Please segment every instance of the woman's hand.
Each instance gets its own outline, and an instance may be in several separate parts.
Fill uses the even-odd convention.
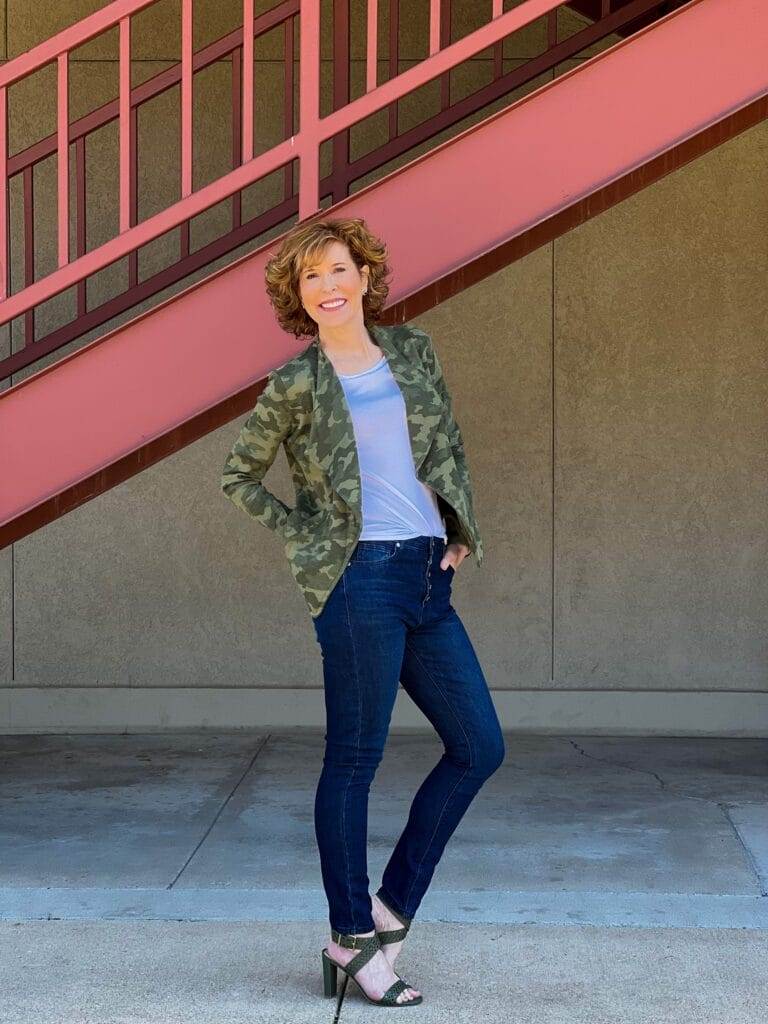
[[[450,564],[456,570],[466,556],[471,554],[471,549],[467,546],[459,542],[454,542],[447,545],[442,559],[440,563],[440,568],[446,571]]]

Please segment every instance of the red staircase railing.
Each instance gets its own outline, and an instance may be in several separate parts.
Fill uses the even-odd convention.
[[[301,220],[316,212],[329,196],[332,206],[350,194],[353,183],[614,32],[622,34],[681,4],[651,0],[592,0],[570,5],[595,16],[595,22],[566,39],[558,39],[557,12],[565,0],[528,0],[504,15],[502,0],[492,1],[492,20],[456,42],[450,42],[450,0],[430,0],[429,57],[399,74],[398,0],[389,0],[389,80],[377,83],[377,0],[368,0],[365,93],[350,100],[349,49],[349,0],[334,0],[334,76],[332,113],[319,116],[320,0],[287,0],[255,18],[252,0],[243,0],[243,26],[193,54],[192,45],[192,0],[181,0],[182,61],[132,89],[130,85],[131,17],[158,0],[117,0],[0,68],[0,324],[24,316],[23,346],[0,362],[0,380],[22,369],[207,264],[297,215]],[[137,115],[143,103],[181,84],[181,139],[180,200],[138,224]],[[232,64],[231,112],[232,170],[194,192],[192,96],[195,73],[228,56]],[[119,233],[105,244],[86,252],[87,139],[93,132],[116,120],[119,132]],[[70,123],[68,98],[68,64],[70,51],[115,26],[119,27],[119,97]],[[284,41],[284,141],[254,157],[253,118],[253,40],[282,24]],[[7,89],[55,60],[57,64],[57,131],[14,155],[7,154]],[[34,167],[56,155],[58,269],[34,280]],[[503,73],[502,44],[504,39],[542,16],[548,20],[545,49],[509,73]],[[492,45],[494,57],[493,80],[460,100],[450,101],[450,70]],[[9,181],[22,176],[24,286],[10,295]],[[404,132],[398,129],[398,100],[436,77],[441,79],[440,112]],[[246,222],[242,221],[241,189],[282,168],[282,200]],[[229,231],[199,249],[190,250],[190,219],[227,198],[231,200]],[[178,226],[179,254],[173,263],[140,282],[137,257],[142,246]],[[35,310],[40,304],[74,285],[77,299],[76,318],[36,339]],[[350,160],[349,132],[352,127],[386,106],[388,113],[388,141],[360,157]],[[121,293],[89,309],[86,288],[88,277],[127,255],[127,282]],[[300,18],[300,129],[295,132],[293,35],[295,18]],[[75,242],[73,259],[69,243],[69,146],[74,146]],[[332,169],[323,179],[319,174],[320,146],[332,139]],[[294,160],[299,161],[299,190],[294,190]]]
[[[387,323],[403,323],[434,307],[601,213],[768,117],[768,7],[760,0],[692,0],[680,9],[546,82],[390,173],[382,175],[334,207],[337,216],[365,216],[386,224],[388,244],[399,270],[386,313]],[[264,290],[258,288],[274,236],[256,249],[126,322],[0,392],[0,547],[14,542],[252,409],[269,371],[295,354],[296,344],[276,328]],[[395,102],[391,94],[376,90],[383,103]],[[56,423],[56,444],[50,444],[50,422]]]

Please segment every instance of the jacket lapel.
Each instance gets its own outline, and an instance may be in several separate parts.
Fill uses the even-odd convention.
[[[308,350],[312,363],[316,364],[314,405],[309,440],[313,456],[329,476],[333,489],[346,504],[361,513],[361,488],[359,463],[352,419],[342,385],[331,361],[327,358],[316,335]],[[385,355],[391,372],[401,391],[405,403],[407,424],[415,470],[419,470],[427,455],[444,413],[442,401],[422,366],[407,359],[394,339],[395,332],[407,330],[403,327],[374,325],[370,330]]]
[[[407,422],[415,470],[421,467],[430,449],[444,413],[444,403],[420,361],[409,360],[396,340],[398,332],[409,333],[406,325],[382,328],[374,327],[375,337],[387,355],[390,369],[399,386],[405,402]]]

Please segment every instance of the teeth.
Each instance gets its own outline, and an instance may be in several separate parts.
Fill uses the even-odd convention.
[[[345,300],[341,299],[342,300],[336,300],[332,302],[328,303],[322,303],[320,304],[322,308],[334,308],[344,303]]]

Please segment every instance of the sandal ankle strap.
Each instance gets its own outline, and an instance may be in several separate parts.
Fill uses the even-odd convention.
[[[380,943],[384,945],[397,943],[404,940],[408,932],[407,926],[402,928],[393,930],[377,932]]]
[[[382,895],[380,891],[377,891],[376,896],[404,927],[406,933],[407,932],[412,922],[412,918],[407,917],[402,914],[393,908],[389,903]]]
[[[337,930],[332,928],[331,933],[332,940],[337,944],[345,948],[353,949],[364,950],[370,945],[380,946],[378,938],[375,932],[369,936],[358,936],[342,933]]]
[[[381,948],[381,944],[375,932],[370,936],[363,937],[340,933],[336,929],[331,929],[332,941],[346,948],[361,950],[343,968],[352,978],[372,959]]]

